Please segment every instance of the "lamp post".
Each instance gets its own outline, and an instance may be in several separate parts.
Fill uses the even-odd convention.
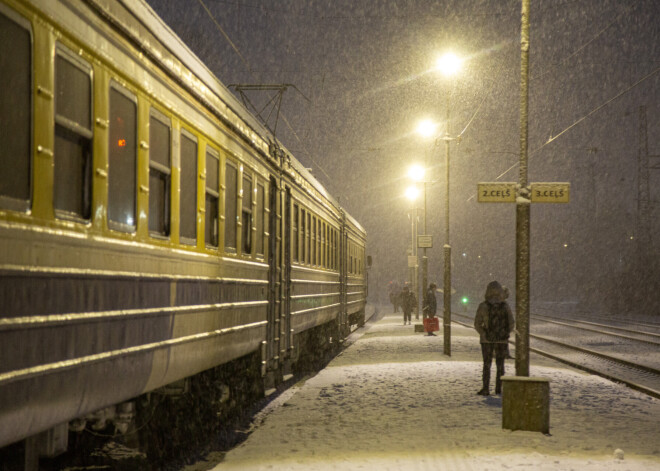
[[[449,91],[447,91],[445,101],[446,113],[445,134],[437,140],[445,140],[445,233],[444,256],[443,309],[443,341],[444,349],[443,353],[448,356],[451,356],[451,257],[450,234],[450,199],[449,195],[450,171],[450,141],[456,139],[449,136],[449,128],[450,113],[449,98]],[[452,53],[447,53],[440,57],[436,63],[436,70],[440,71],[446,78],[453,76],[460,70],[462,60]],[[426,131],[430,135],[433,129],[431,125],[427,124],[424,126],[420,126],[420,133]]]
[[[416,234],[417,232],[415,223],[416,213],[415,201],[419,195],[419,189],[415,186],[411,186],[406,189],[406,196],[411,202],[411,210],[410,214],[411,224],[411,251],[410,255],[414,257],[414,263],[412,266],[409,261],[411,288],[412,292],[417,294],[417,253]],[[415,314],[417,319],[419,319],[419,306],[417,306]]]
[[[428,236],[427,223],[427,196],[426,187],[427,181],[424,180],[425,169],[418,165],[413,165],[409,170],[408,175],[414,182],[423,184],[423,195],[424,199],[423,208],[423,234]],[[422,260],[422,295],[417,297],[421,300],[426,292],[428,284],[428,264],[427,249],[424,245]]]

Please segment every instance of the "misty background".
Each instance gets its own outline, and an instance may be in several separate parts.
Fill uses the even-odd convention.
[[[427,201],[428,233],[434,236],[434,247],[428,250],[430,280],[442,287],[445,184],[444,142],[423,138],[414,131],[422,118],[439,122],[438,135],[445,133],[447,106],[449,102],[449,133],[462,139],[451,143],[450,223],[452,254],[452,284],[458,295],[481,301],[487,283],[494,278],[513,289],[515,285],[515,205],[477,203],[476,182],[517,182],[520,141],[520,2],[507,0],[147,0],[150,5],[224,84],[294,84],[284,93],[276,136],[366,229],[373,263],[370,273],[370,301],[386,301],[387,282],[409,280],[406,254],[411,242],[410,201],[404,197],[408,168],[414,163],[427,167]],[[529,182],[571,182],[571,203],[531,205],[531,307],[546,301],[570,303],[585,311],[644,312],[660,310],[660,222],[660,3],[656,0],[532,0],[530,22]],[[433,69],[436,57],[449,50],[465,60],[461,71],[449,80]],[[274,92],[252,92],[250,98],[260,110]]]

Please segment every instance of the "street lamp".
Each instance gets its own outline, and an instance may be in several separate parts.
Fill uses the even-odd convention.
[[[408,175],[410,179],[417,183],[423,183],[424,199],[423,213],[424,221],[424,236],[428,235],[427,226],[427,197],[426,186],[427,182],[424,178],[425,173],[425,169],[418,165],[413,165],[409,170]],[[428,284],[428,264],[427,249],[426,244],[423,249],[422,266],[422,295],[418,297],[421,301],[426,292]],[[429,121],[425,121],[428,125],[428,129],[434,129],[435,126]],[[419,125],[423,128],[425,126]],[[419,132],[423,132],[421,129]],[[416,240],[415,243],[418,245]]]
[[[463,61],[454,54],[450,52],[448,52],[436,59],[436,70],[440,71],[444,75],[447,77],[450,77],[456,74],[460,69]]]
[[[416,213],[415,201],[419,195],[419,189],[414,184],[406,189],[405,195],[411,202],[411,211],[410,215],[411,223],[411,251],[410,255],[414,258],[414,264],[411,264],[409,259],[410,276],[411,288],[412,292],[418,295],[417,290],[417,253],[416,234],[417,232],[415,223]],[[417,320],[419,317],[419,306],[416,306],[415,314]]]
[[[444,255],[443,312],[444,354],[451,357],[451,256],[449,216],[450,212],[449,197],[450,167],[450,141],[456,139],[449,136],[449,128],[450,116],[449,95],[449,91],[447,91],[445,104],[446,108],[446,119],[444,136],[437,138],[445,141],[445,167],[446,171],[445,180],[446,187],[445,194],[445,236]],[[462,60],[452,53],[446,53],[437,60],[436,65],[436,70],[440,71],[447,79],[456,74],[461,68]]]

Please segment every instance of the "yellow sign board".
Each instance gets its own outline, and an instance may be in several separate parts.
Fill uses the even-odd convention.
[[[532,203],[569,203],[570,199],[570,183],[566,182],[550,182],[546,183],[531,183],[530,187],[531,191],[531,199]]]
[[[433,246],[432,235],[418,235],[418,248],[432,248]]]
[[[498,203],[509,203],[516,202],[516,190],[517,184],[510,182],[487,182],[489,183],[481,182],[478,185],[478,202],[485,203],[483,202]]]

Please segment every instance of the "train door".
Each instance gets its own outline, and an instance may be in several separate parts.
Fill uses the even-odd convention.
[[[285,193],[285,201],[283,214],[284,222],[284,245],[283,282],[282,305],[281,356],[285,357],[287,352],[289,352],[292,345],[291,332],[291,318],[290,309],[292,258],[292,198],[290,188],[287,187]]]
[[[347,248],[347,235],[345,215],[342,210],[341,217],[341,225],[339,251],[340,251],[339,269],[340,277],[340,320],[339,318],[340,329],[342,337],[347,336],[350,329],[348,325],[347,300],[348,278],[347,261],[348,257]]]
[[[282,282],[280,240],[280,187],[277,178],[271,177],[270,183],[268,228],[269,234],[268,260],[269,264],[267,325],[265,369],[264,374],[268,371],[272,371],[276,366],[279,349],[279,322],[282,307],[280,300],[282,295],[281,290]]]

